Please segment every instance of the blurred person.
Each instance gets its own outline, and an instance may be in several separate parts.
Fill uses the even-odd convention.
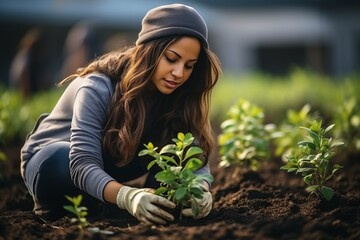
[[[40,91],[46,90],[52,87],[52,80],[50,70],[48,55],[48,48],[43,31],[39,28],[33,28],[28,31],[20,42],[17,52],[11,64],[9,72],[9,82],[10,88],[20,90],[24,99],[28,99],[32,95]]]
[[[203,19],[193,7],[180,4],[169,4],[149,10],[142,20],[142,27],[135,44],[103,55],[75,73],[61,81],[60,85],[68,84],[66,89],[50,114],[42,115],[21,150],[21,174],[28,189],[33,198],[35,214],[42,215],[50,211],[59,211],[66,202],[64,195],[71,195],[81,193],[87,198],[91,198],[126,210],[141,222],[148,224],[165,224],[175,219],[165,208],[176,208],[175,204],[163,197],[153,194],[153,189],[159,186],[155,178],[156,168],[146,169],[151,159],[138,158],[138,152],[143,148],[143,144],[150,141],[160,147],[167,145],[178,132],[191,132],[195,138],[198,145],[204,150],[202,167],[195,174],[210,173],[208,158],[214,145],[209,117],[211,91],[218,80],[221,70],[218,59],[208,46],[208,32],[206,24]],[[210,191],[210,183],[204,182],[204,197],[198,200],[201,213],[195,218],[202,218],[208,215],[212,208],[212,195]],[[143,185],[138,188],[123,183],[147,175]],[[191,209],[183,209],[183,215],[193,217]]]
[[[84,22],[79,22],[72,27],[69,32],[66,38],[64,45],[64,56],[63,65],[61,71],[61,78],[67,77],[71,74],[75,73],[77,69],[86,65],[98,55],[100,54],[101,50],[100,43],[95,30],[91,27],[90,23]]]

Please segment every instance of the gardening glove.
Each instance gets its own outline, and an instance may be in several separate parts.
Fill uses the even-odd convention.
[[[117,195],[116,202],[118,207],[122,209],[126,209],[130,214],[137,218],[140,222],[148,224],[156,223],[159,224],[165,224],[169,221],[173,221],[174,219],[173,215],[172,215],[161,208],[161,207],[174,208],[177,206],[172,202],[163,197],[153,194],[154,190],[147,188],[134,188],[126,186],[122,186]]]
[[[191,208],[187,208],[182,210],[182,214],[187,217],[194,217],[195,219],[199,219],[205,217],[209,214],[212,209],[213,202],[212,195],[209,191],[205,191],[202,199],[195,198],[195,199],[198,203],[200,208],[200,211],[198,215],[197,216],[193,216],[192,210]]]

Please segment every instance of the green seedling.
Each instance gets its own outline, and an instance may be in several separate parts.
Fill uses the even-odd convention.
[[[263,125],[264,117],[263,109],[255,105],[244,99],[240,99],[237,103],[231,107],[228,113],[229,119],[225,120],[220,126],[222,131],[218,138],[220,161],[219,165],[222,167],[228,167],[231,165],[235,165],[238,167],[242,167],[256,171],[260,168],[261,162],[268,159],[270,153],[269,148],[269,141],[271,137],[271,133],[274,128],[273,124]]]
[[[195,171],[199,169],[203,164],[200,158],[203,152],[201,148],[197,146],[193,146],[194,136],[190,133],[185,134],[180,132],[177,137],[172,139],[175,144],[169,144],[163,147],[160,151],[150,141],[148,144],[144,144],[145,148],[139,152],[139,156],[149,155],[155,159],[147,165],[148,170],[152,168],[155,164],[160,167],[161,170],[155,175],[156,180],[160,183],[160,187],[155,190],[155,194],[162,196],[175,203],[180,210],[179,220],[182,218],[182,209],[189,207],[191,207],[194,216],[199,215],[200,208],[195,198],[202,199],[204,192],[203,185],[205,180],[210,183],[213,181],[213,177],[208,174],[195,174]]]
[[[78,227],[82,230],[86,229],[90,232],[94,233],[98,233],[107,235],[111,235],[115,233],[114,232],[106,230],[101,230],[100,228],[96,227],[89,227],[90,225],[91,224],[87,221],[86,216],[88,215],[87,208],[83,206],[81,206],[81,202],[82,202],[83,197],[81,194],[75,197],[65,196],[72,204],[73,205],[67,205],[63,206],[65,210],[67,210],[68,211],[76,216],[75,218],[71,218],[71,222],[74,223],[78,223]]]
[[[345,101],[337,110],[334,115],[335,128],[334,129],[334,136],[335,138],[345,142],[346,145],[344,149],[348,155],[359,153],[360,149],[360,107],[354,96],[353,98]]]
[[[311,106],[308,104],[306,104],[298,111],[291,109],[287,111],[286,119],[281,123],[279,127],[275,138],[274,137],[275,149],[275,153],[274,151],[275,156],[279,157],[285,162],[287,161],[286,157],[290,152],[292,147],[295,145],[305,137],[305,133],[297,126],[309,127],[311,122],[317,117],[314,113],[311,113]]]
[[[86,216],[88,215],[87,208],[83,206],[80,206],[83,196],[81,195],[79,195],[75,197],[71,197],[66,195],[66,199],[70,201],[73,204],[71,205],[67,205],[63,206],[65,210],[69,211],[69,212],[74,214],[76,216],[75,218],[71,218],[71,222],[74,223],[78,223],[79,228],[82,229],[83,229],[89,226],[89,222],[87,221]]]
[[[331,200],[334,194],[334,190],[324,184],[331,179],[334,175],[342,166],[335,164],[332,166],[332,170],[330,170],[331,166],[330,161],[335,154],[335,147],[343,145],[343,142],[333,142],[331,138],[326,138],[326,134],[334,127],[334,123],[326,128],[327,129],[322,128],[322,122],[314,120],[311,124],[309,128],[305,127],[299,127],[307,131],[306,140],[300,141],[297,148],[293,148],[286,164],[280,168],[283,170],[287,170],[287,172],[294,172],[302,175],[304,181],[307,186],[306,190],[312,193],[318,194],[327,200]]]

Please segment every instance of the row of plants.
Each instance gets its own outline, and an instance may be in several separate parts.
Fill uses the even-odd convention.
[[[228,117],[221,125],[221,132],[218,136],[219,154],[219,166],[224,168],[235,165],[235,171],[240,169],[258,171],[265,161],[269,161],[275,157],[280,157],[283,161],[282,170],[301,175],[304,182],[307,186],[306,190],[311,194],[315,194],[329,201],[334,197],[334,191],[327,183],[343,166],[333,162],[333,158],[339,151],[339,147],[346,145],[341,154],[354,154],[360,152],[360,110],[354,97],[339,106],[332,119],[328,120],[339,124],[329,124],[327,127],[323,126],[323,120],[319,114],[311,111],[311,107],[308,103],[298,111],[289,109],[285,120],[280,125],[264,123],[265,116],[263,109],[245,99],[241,99],[228,110]],[[215,179],[210,175],[206,174],[196,175],[195,173],[202,165],[200,158],[203,151],[200,147],[193,145],[194,139],[192,134],[179,132],[172,142],[160,149],[151,142],[144,144],[144,149],[139,152],[139,156],[150,156],[154,159],[148,164],[148,170],[156,164],[161,169],[155,176],[156,180],[160,183],[160,187],[155,190],[155,194],[160,195],[172,201],[178,206],[180,215],[175,217],[182,219],[181,210],[190,206],[195,217],[199,212],[199,207],[196,199],[202,199],[204,192],[202,185],[204,180],[210,183]],[[65,196],[74,204],[63,207],[77,217],[70,220],[77,223],[79,227],[90,231],[101,232],[99,228],[90,228],[86,219],[87,211],[86,207],[80,206],[82,195],[75,197]],[[275,150],[271,152],[271,145],[275,146]],[[104,234],[113,234],[105,231]]]
[[[228,119],[221,123],[218,137],[219,153],[219,165],[224,168],[235,164],[238,169],[251,169],[256,172],[261,166],[263,162],[273,158],[272,154],[283,159],[284,163],[281,169],[302,175],[308,191],[319,195],[329,201],[335,192],[326,184],[342,166],[331,162],[338,150],[337,147],[345,145],[344,152],[348,154],[358,153],[360,148],[360,114],[357,96],[353,91],[357,88],[347,86],[348,82],[336,83],[327,82],[323,79],[315,79],[322,84],[317,90],[324,89],[325,82],[330,86],[336,86],[336,91],[317,92],[316,102],[306,97],[313,95],[307,91],[301,98],[291,98],[284,100],[281,95],[274,95],[273,89],[279,88],[284,85],[282,91],[287,92],[290,83],[294,91],[302,92],[300,83],[309,76],[305,71],[299,71],[292,74],[289,82],[278,80],[271,82],[269,78],[261,81],[267,88],[267,94],[261,93],[261,99],[267,103],[266,107],[273,116],[266,118],[263,108],[244,98],[240,98],[227,112]],[[199,210],[196,199],[202,199],[204,191],[201,185],[203,181],[213,182],[211,175],[196,175],[195,171],[199,169],[202,163],[200,159],[202,149],[193,145],[194,138],[191,133],[179,133],[171,142],[160,150],[150,142],[144,145],[145,149],[140,152],[139,156],[151,155],[154,159],[149,165],[149,169],[156,164],[162,169],[155,177],[160,183],[160,188],[156,189],[155,193],[163,196],[176,203],[180,208],[191,207],[194,215],[198,214]],[[61,93],[61,89],[56,89],[50,93],[36,96],[24,104],[15,92],[7,92],[2,95],[4,99],[1,106],[0,131],[3,140],[2,144],[10,143],[25,137],[40,113],[50,111]],[[76,221],[83,229],[89,225],[86,219],[86,208],[80,206],[82,196],[72,197],[67,196],[68,200],[74,205],[64,207],[77,216]],[[292,110],[291,105],[297,106],[304,101],[314,103],[318,111],[312,111],[310,104],[306,104],[298,111]],[[215,95],[213,103],[222,109],[219,99]],[[286,120],[281,119],[281,113],[286,110]],[[307,89],[312,89],[319,83],[315,81]],[[254,79],[254,86],[259,86],[259,81]],[[265,123],[274,118],[275,123]],[[275,148],[275,152],[271,152],[271,145]],[[227,92],[223,97],[232,95]],[[245,84],[239,80],[236,84]],[[328,103],[331,95],[332,104]],[[345,97],[352,96],[344,102]],[[270,99],[265,97],[270,94]],[[247,84],[245,89],[249,89]]]
[[[239,99],[242,98],[246,99],[253,103],[263,107],[267,112],[265,121],[269,122],[280,123],[283,119],[286,113],[289,108],[297,109],[310,102],[324,117],[333,115],[336,108],[334,106],[340,105],[346,99],[350,96],[354,96],[357,103],[360,99],[360,85],[359,76],[355,75],[340,79],[330,78],[300,69],[296,69],[287,76],[279,77],[261,74],[255,74],[247,76],[237,76],[229,74],[225,74],[219,81],[213,92],[213,97],[211,113],[211,119],[215,126],[219,125],[223,118],[227,113],[227,109]],[[27,134],[32,128],[39,115],[42,113],[50,111],[65,88],[54,88],[48,91],[35,94],[25,101],[23,100],[20,92],[15,90],[11,90],[4,86],[0,86],[0,146],[15,145],[21,144]]]
[[[222,168],[234,165],[239,169],[250,169],[256,172],[264,162],[279,156],[285,164],[280,169],[302,175],[308,191],[319,195],[327,200],[331,200],[334,194],[333,189],[325,185],[342,166],[333,162],[333,158],[338,152],[347,157],[360,153],[360,108],[354,97],[343,102],[329,119],[325,119],[317,112],[312,112],[310,104],[306,104],[298,111],[292,109],[288,110],[286,119],[279,124],[264,124],[264,110],[246,99],[241,99],[229,109],[227,119],[220,125],[221,131],[218,138],[220,160],[219,164]],[[328,122],[328,127],[324,126],[324,122]],[[275,151],[270,151],[272,146]],[[339,149],[340,146],[346,146]]]

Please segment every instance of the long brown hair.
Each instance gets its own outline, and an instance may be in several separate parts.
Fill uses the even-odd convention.
[[[147,93],[152,83],[151,79],[160,58],[166,49],[180,37],[168,37],[155,40],[136,46],[106,54],[84,68],[79,69],[75,74],[63,80],[60,84],[70,81],[79,76],[83,76],[95,71],[108,75],[114,86],[114,92],[108,112],[108,120],[104,128],[103,143],[103,149],[105,153],[115,159],[118,166],[123,166],[130,162],[135,155],[143,135],[147,112]],[[218,79],[221,72],[219,60],[209,49],[202,47],[198,60],[188,81],[168,96],[171,105],[160,118],[164,127],[159,133],[162,145],[172,139],[177,131],[190,131],[196,138],[200,146],[204,149],[205,155],[209,155],[214,144],[209,117],[211,91]]]

